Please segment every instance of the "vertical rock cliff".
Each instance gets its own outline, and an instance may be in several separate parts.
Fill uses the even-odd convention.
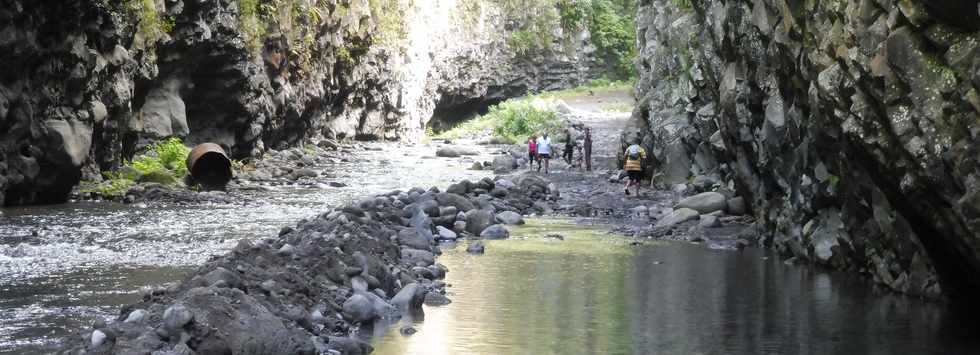
[[[762,231],[761,241],[788,257],[793,256],[835,268],[863,273],[895,290],[930,297],[967,297],[980,291],[980,144],[980,88],[980,16],[977,1],[867,0],[833,1],[745,0],[643,0],[637,17],[640,77],[637,87],[639,102],[627,139],[638,132],[653,149],[659,172],[666,183],[685,182],[691,175],[715,175],[749,201]]]
[[[4,0],[0,10],[0,117],[0,200],[7,204],[59,202],[81,178],[99,179],[100,171],[111,169],[150,141],[175,135],[193,143],[213,140],[239,159],[270,149],[323,138],[352,139],[418,140],[430,119],[454,120],[460,114],[530,91],[568,87],[600,74],[587,28],[565,28],[557,18],[568,2],[536,2],[529,9],[507,6],[513,1],[439,0]],[[515,33],[546,33],[535,41],[512,42]]]

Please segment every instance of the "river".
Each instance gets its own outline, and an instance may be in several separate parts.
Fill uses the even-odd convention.
[[[868,280],[848,274],[787,265],[764,250],[746,249],[742,251],[714,250],[693,243],[655,242],[634,246],[624,237],[608,234],[601,228],[577,225],[560,220],[531,220],[528,227],[514,228],[510,240],[488,241],[486,255],[469,255],[461,247],[447,250],[438,260],[451,269],[446,279],[453,303],[439,307],[426,307],[424,320],[413,323],[419,333],[403,337],[396,328],[375,330],[376,354],[890,354],[975,354],[980,347],[975,319],[948,312],[943,305],[876,290]],[[553,232],[566,236],[563,242],[542,237]]]
[[[601,226],[580,225],[561,220],[532,220],[531,225],[515,229],[513,239],[487,242],[487,255],[474,256],[447,246],[439,262],[448,266],[451,305],[425,308],[425,319],[409,321],[419,330],[414,336],[401,336],[396,326],[365,330],[359,335],[372,342],[378,354],[637,353],[976,353],[976,323],[945,309],[943,305],[878,291],[865,279],[798,266],[790,266],[760,250],[727,251],[686,243],[650,242],[632,246],[628,238],[607,234]],[[237,204],[141,205],[78,202],[52,206],[5,208],[0,215],[0,354],[33,354],[53,352],[62,340],[95,321],[115,318],[120,306],[138,301],[144,291],[177,282],[211,256],[225,252],[243,238],[274,237],[280,228],[362,195],[415,186],[446,186],[454,181],[487,177],[490,172],[466,170],[469,164],[458,159],[432,158],[433,147],[380,144],[349,162],[316,167],[333,172],[346,188],[310,188],[298,186],[267,186],[260,190],[231,191]],[[564,234],[565,240],[543,239],[543,233]],[[486,153],[475,160],[489,160]]]

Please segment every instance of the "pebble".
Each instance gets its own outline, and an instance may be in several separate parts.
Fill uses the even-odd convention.
[[[107,335],[103,332],[99,330],[94,330],[91,335],[91,346],[92,348],[96,348],[102,345],[107,337]]]

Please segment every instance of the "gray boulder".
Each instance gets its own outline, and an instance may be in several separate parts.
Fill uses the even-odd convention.
[[[414,249],[410,248],[401,248],[401,258],[406,261],[412,264],[419,265],[423,265],[427,266],[434,263],[434,254],[430,251]]]
[[[656,223],[655,227],[670,227],[682,223],[693,220],[698,219],[699,213],[695,210],[687,208],[680,208],[675,210],[662,219]]]
[[[508,173],[519,167],[516,159],[508,155],[499,155],[494,157],[492,165],[493,167],[494,173],[499,174]]]
[[[422,286],[417,283],[413,282],[405,286],[391,299],[391,303],[399,310],[403,312],[411,310],[416,310],[420,309],[424,301],[426,291]]]
[[[455,241],[458,237],[456,233],[442,226],[437,226],[436,229],[440,240]]]
[[[428,237],[421,235],[416,228],[404,228],[398,232],[397,237],[400,244],[411,248],[420,250],[431,251],[431,245]]]
[[[458,211],[467,212],[475,208],[474,204],[465,197],[458,194],[448,193],[440,193],[435,195],[436,201],[441,205],[449,205],[455,207]]]
[[[700,218],[699,226],[706,228],[714,228],[722,226],[719,218],[713,215],[702,215]]]
[[[475,149],[467,147],[455,146],[444,146],[436,150],[436,156],[441,157],[457,157],[465,155],[477,155],[480,153]]]
[[[485,229],[494,222],[494,217],[491,212],[484,210],[473,210],[468,212],[467,211],[466,222],[466,230],[474,235],[478,235]]]
[[[705,214],[726,209],[727,207],[726,197],[722,194],[717,192],[706,192],[691,196],[680,201],[675,207],[681,209],[685,208],[694,210],[701,214]]]
[[[193,313],[182,304],[178,303],[169,307],[164,311],[163,318],[165,328],[173,333],[177,332],[194,319]]]
[[[366,323],[371,322],[378,317],[376,310],[372,301],[367,295],[366,293],[357,292],[343,303],[342,307],[344,314],[352,320],[356,322]]]
[[[486,228],[480,233],[480,237],[484,239],[505,239],[509,237],[509,232],[503,225],[499,224],[495,224],[490,226]]]
[[[523,225],[525,222],[520,214],[512,211],[504,211],[497,214],[495,218],[497,222],[509,225]]]

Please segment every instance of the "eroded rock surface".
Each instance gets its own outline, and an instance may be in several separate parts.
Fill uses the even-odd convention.
[[[562,36],[541,49],[562,56],[531,55],[511,49],[506,40],[520,20],[492,2],[452,1],[287,1],[282,2],[221,0],[203,1],[11,0],[0,9],[0,108],[0,202],[7,205],[63,201],[80,179],[101,180],[101,172],[115,168],[142,147],[159,138],[177,136],[192,144],[208,141],[220,144],[236,159],[258,155],[270,148],[282,149],[301,144],[353,139],[418,141],[429,121],[455,121],[489,105],[527,92],[568,87],[599,75],[587,31],[558,31]],[[276,5],[289,11],[275,11]]]
[[[698,175],[717,176],[720,189],[736,192],[741,200],[729,200],[732,213],[753,212],[763,232],[761,241],[788,256],[866,274],[894,289],[916,295],[957,297],[980,294],[980,193],[980,157],[978,153],[980,66],[977,2],[934,2],[918,0],[870,0],[843,2],[768,0],[691,1],[686,8],[673,1],[657,0],[640,3],[638,108],[623,140],[631,140],[638,133],[652,153],[649,158],[668,187]]]

